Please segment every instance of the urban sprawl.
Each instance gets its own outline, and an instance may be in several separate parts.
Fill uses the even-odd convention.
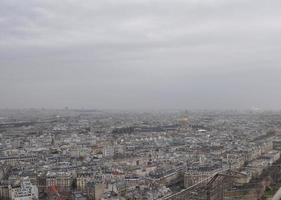
[[[152,200],[156,199],[167,200],[200,199],[204,200],[237,199],[266,199],[271,192],[274,177],[263,176],[266,170],[279,164],[281,145],[281,113],[255,110],[243,111],[202,111],[129,112],[90,110],[81,109],[75,110],[66,108],[59,110],[35,109],[11,110],[0,110],[0,200],[35,200],[39,199],[82,200]]]

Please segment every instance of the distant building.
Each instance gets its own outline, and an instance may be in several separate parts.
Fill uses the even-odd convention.
[[[67,172],[48,172],[46,176],[46,186],[49,187],[54,185],[60,187],[58,188],[62,188],[66,189],[71,187],[73,182],[73,178],[71,173]]]
[[[31,184],[31,183],[28,177],[25,177],[21,179],[21,183],[19,187],[14,187],[10,186],[9,191],[11,199],[12,200],[37,200],[38,198],[38,190],[37,186]]]
[[[114,148],[113,146],[106,146],[105,148],[104,146],[103,152],[103,156],[106,157],[113,157],[114,155],[114,151],[115,153]]]
[[[94,180],[95,178],[95,174],[92,172],[78,172],[77,175],[76,181],[77,189],[78,191],[85,192],[86,190],[87,183]]]

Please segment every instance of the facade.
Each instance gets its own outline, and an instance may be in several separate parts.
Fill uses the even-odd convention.
[[[68,172],[48,172],[46,176],[46,186],[49,187],[54,185],[60,188],[70,188],[72,186],[73,180],[72,174]]]
[[[1,199],[5,200],[8,200],[10,198],[9,189],[8,185],[4,184],[3,183],[0,187],[0,199],[3,200]]]
[[[79,191],[85,192],[86,191],[88,182],[90,182],[94,180],[94,173],[90,172],[80,172],[82,173],[77,173],[76,184],[78,192]]]
[[[104,146],[103,152],[103,156],[106,157],[113,157],[115,152],[114,149],[114,147],[112,146],[106,146],[105,148]]]
[[[38,190],[37,186],[31,184],[30,179],[26,177],[21,179],[21,183],[20,186],[16,187],[11,187],[11,185],[9,189],[10,199],[13,200],[37,200],[38,198]]]

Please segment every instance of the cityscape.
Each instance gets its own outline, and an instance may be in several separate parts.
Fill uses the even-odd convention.
[[[281,200],[281,4],[280,0],[49,0],[0,0],[0,200]]]
[[[198,200],[243,199],[271,199],[281,185],[280,155],[281,147],[281,112],[276,112],[251,110],[245,111],[209,111],[203,110],[193,111],[133,112],[90,110],[73,110],[67,108],[59,110],[37,109],[13,110],[1,110],[0,119],[0,199],[9,199],[18,200],[33,199],[116,200],[128,200],[139,199],[148,200],[157,199],[161,200],[184,199]]]

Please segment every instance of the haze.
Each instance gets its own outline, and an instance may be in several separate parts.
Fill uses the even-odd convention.
[[[266,109],[281,109],[281,103],[281,66],[281,1],[273,0],[110,0],[23,0],[0,0],[0,108],[61,108],[67,106],[72,108],[123,109],[244,109],[255,107]]]

